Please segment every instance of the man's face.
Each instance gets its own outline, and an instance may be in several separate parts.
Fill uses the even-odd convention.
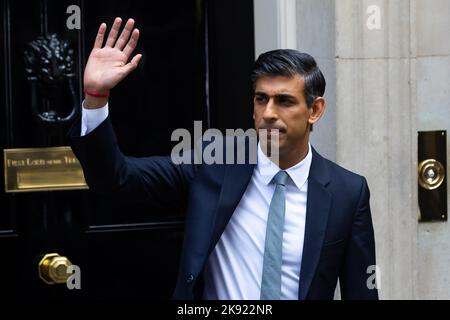
[[[312,111],[308,109],[304,95],[304,78],[297,74],[291,77],[279,76],[270,77],[268,76],[261,77],[255,82],[254,105],[254,112],[253,116],[256,129],[279,129],[279,153],[281,157],[286,154],[300,150],[305,146],[309,138],[309,129],[308,120]],[[270,138],[270,130],[268,130],[268,141]]]

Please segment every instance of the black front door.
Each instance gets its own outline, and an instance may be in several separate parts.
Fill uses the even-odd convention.
[[[100,22],[107,22],[110,27],[114,17],[133,17],[141,33],[140,43],[135,52],[144,54],[139,67],[113,90],[109,101],[111,118],[123,154],[137,157],[169,154],[175,142],[171,142],[171,132],[179,127],[193,130],[193,120],[203,120],[203,127],[234,128],[247,128],[251,126],[251,86],[249,77],[253,60],[253,10],[251,1],[172,0],[155,2],[98,0],[94,1],[2,0],[0,4],[2,19],[0,26],[1,47],[0,54],[0,139],[2,173],[4,169],[3,149],[69,146],[66,133],[81,111],[83,69]],[[130,203],[113,197],[101,196],[87,190],[5,192],[5,175],[1,174],[0,213],[0,296],[18,298],[100,298],[170,298],[174,288],[183,234],[183,212],[156,208],[150,202]],[[39,263],[45,255],[56,252],[78,267],[82,287],[69,289],[66,284],[47,284],[39,276]],[[45,55],[51,41],[67,42],[68,46],[60,45],[60,60]],[[62,69],[71,71],[71,83],[57,72]],[[67,26],[76,24],[76,8],[80,9],[80,26],[72,29]]]

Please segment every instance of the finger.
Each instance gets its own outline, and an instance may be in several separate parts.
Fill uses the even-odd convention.
[[[127,58],[128,59],[131,55],[135,48],[136,48],[140,33],[138,29],[134,29],[130,38],[126,46],[123,51]]]
[[[108,38],[105,47],[113,47],[116,41],[118,33],[119,32],[122,20],[119,16],[118,18],[115,19],[112,27],[108,36]]]
[[[120,36],[115,45],[115,47],[121,50],[124,48],[128,40],[129,40],[130,34],[133,29],[134,25],[134,21],[133,19],[129,19],[126,24]]]
[[[124,75],[126,76],[134,70],[136,69],[142,57],[142,54],[138,54],[134,56],[130,62],[123,67],[124,69]]]
[[[107,27],[105,23],[102,23],[99,28],[95,41],[94,46],[94,48],[101,48],[103,44],[105,32]]]

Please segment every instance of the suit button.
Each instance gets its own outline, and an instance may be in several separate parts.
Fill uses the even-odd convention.
[[[192,283],[194,279],[194,275],[191,274],[187,277],[186,282],[190,284],[191,283]]]

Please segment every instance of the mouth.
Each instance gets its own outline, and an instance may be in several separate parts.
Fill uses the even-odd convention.
[[[266,133],[272,135],[285,133],[285,130],[284,129],[276,128],[259,128],[261,129],[259,130],[264,129],[268,132]]]

